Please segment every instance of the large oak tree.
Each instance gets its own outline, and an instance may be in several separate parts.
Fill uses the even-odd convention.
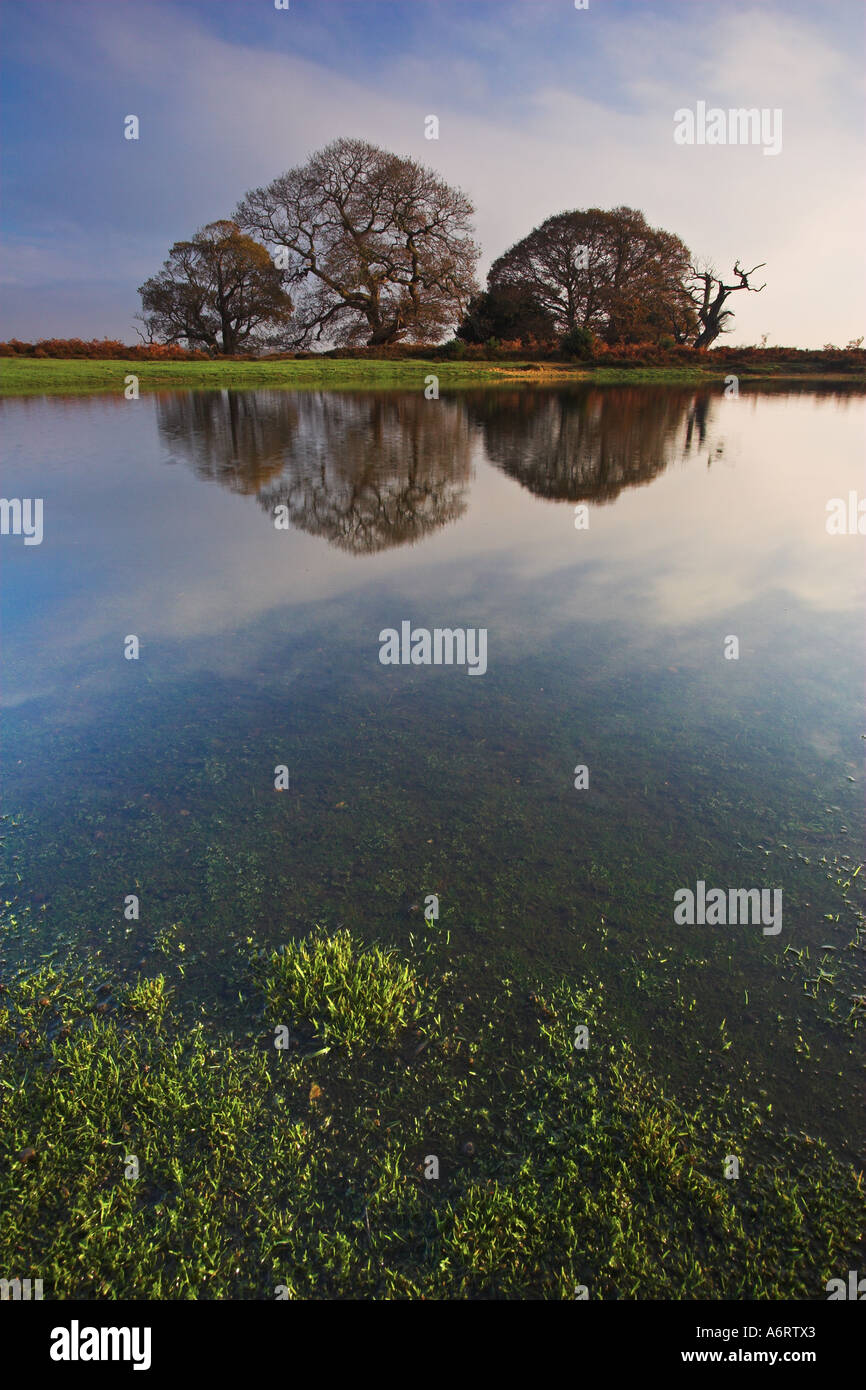
[[[286,274],[296,301],[292,342],[299,347],[315,342],[389,344],[402,340],[434,341],[459,322],[476,287],[474,273],[478,253],[470,222],[474,209],[466,196],[411,158],[400,157],[360,139],[339,139],[264,187],[248,192],[235,214],[242,227],[261,238]]]
[[[622,206],[609,211],[598,209],[567,211],[549,218],[495,261],[487,278],[490,291],[521,289],[552,317],[560,335],[579,327],[587,328],[608,342],[648,341],[670,333],[684,341],[697,325],[695,306],[684,284],[690,268],[690,251],[676,235],[650,226],[640,211]]]
[[[185,342],[189,347],[222,354],[233,354],[243,349],[283,343],[293,307],[281,273],[274,265],[265,247],[244,233],[233,221],[220,220],[203,227],[188,241],[175,242],[160,272],[140,286],[146,340],[173,343]]]

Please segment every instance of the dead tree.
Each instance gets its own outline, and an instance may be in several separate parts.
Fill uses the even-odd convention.
[[[732,310],[723,308],[731,292],[742,290],[758,293],[765,288],[765,283],[758,287],[750,285],[748,278],[767,263],[761,263],[747,271],[742,269],[737,261],[732,272],[738,283],[727,284],[709,268],[701,270],[692,265],[687,282],[687,288],[696,308],[700,329],[693,344],[695,348],[708,348],[722,333],[732,331],[724,326],[734,316]]]

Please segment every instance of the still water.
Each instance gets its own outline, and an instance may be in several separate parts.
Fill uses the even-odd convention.
[[[423,927],[423,902],[434,893],[452,953],[471,974],[521,961],[566,977],[578,970],[602,981],[665,1075],[695,1087],[696,1041],[734,1030],[739,1082],[771,1095],[784,1120],[829,1138],[841,1157],[855,1158],[863,1139],[852,1101],[861,1072],[856,1025],[864,992],[860,860],[863,838],[864,536],[827,532],[828,502],[863,493],[864,392],[855,388],[747,388],[736,400],[704,387],[587,387],[466,390],[427,402],[421,392],[206,392],[2,402],[4,496],[43,499],[42,544],[2,537],[5,863],[0,961],[10,971],[60,947],[98,950],[121,969],[150,961],[159,934],[180,924],[189,950],[184,989],[203,999],[231,991],[224,964],[229,941],[265,945],[322,923],[401,947]],[[675,922],[674,894],[697,885],[781,890],[781,927]],[[471,679],[466,664],[382,664],[380,633],[484,630],[487,668]],[[693,996],[694,1036],[669,1025],[670,1000]],[[124,919],[125,895],[140,896],[140,920]],[[275,791],[276,768],[287,769],[288,790]],[[796,1036],[811,1043],[805,1068]]]

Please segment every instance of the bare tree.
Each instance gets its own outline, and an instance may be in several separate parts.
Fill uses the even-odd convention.
[[[296,347],[323,340],[344,344],[389,344],[402,340],[435,340],[459,322],[472,295],[478,291],[473,277],[478,254],[470,223],[474,208],[462,192],[449,186],[431,170],[359,139],[339,139],[265,187],[248,192],[235,213],[240,224],[266,241],[297,294],[293,341]]]
[[[761,263],[745,272],[736,261],[733,272],[738,283],[726,284],[716,274],[711,266],[702,268],[692,265],[686,281],[686,286],[697,312],[700,328],[693,342],[695,348],[709,347],[722,333],[732,331],[726,324],[733,316],[733,310],[723,308],[731,293],[741,290],[758,293],[767,285],[756,287],[749,284],[749,277],[767,263]]]
[[[278,342],[292,314],[292,302],[284,287],[282,274],[274,266],[265,248],[248,236],[232,221],[220,220],[201,228],[190,241],[174,243],[161,271],[138,289],[142,299],[144,334],[138,332],[145,342],[186,342],[191,348],[203,348],[214,353],[233,354],[243,347]]]

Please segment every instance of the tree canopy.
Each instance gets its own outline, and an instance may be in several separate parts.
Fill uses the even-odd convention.
[[[735,291],[761,292],[737,261],[730,282],[696,261],[678,235],[650,225],[641,211],[628,207],[563,211],[548,218],[493,261],[483,292],[474,279],[479,250],[472,236],[470,199],[425,166],[360,139],[344,137],[242,199],[232,220],[217,220],[172,247],[161,271],[140,286],[146,342],[181,343],[213,353],[232,354],[244,350],[437,342],[450,330],[467,342],[558,343],[562,351],[591,356],[598,338],[607,344],[674,343],[705,349],[729,329],[734,316],[727,304]]]
[[[609,211],[598,209],[562,212],[547,219],[495,261],[487,278],[490,292],[518,288],[551,317],[560,336],[580,327],[587,328],[607,342],[648,341],[668,333],[683,342],[697,324],[696,311],[684,283],[690,268],[690,251],[676,235],[650,226],[641,212],[622,206]]]
[[[237,208],[237,222],[266,243],[296,294],[293,345],[303,347],[323,339],[340,344],[390,344],[401,340],[434,341],[459,322],[476,287],[474,273],[478,252],[469,223],[474,210],[467,197],[411,158],[399,157],[361,139],[339,139],[312,156],[307,163],[248,193]]]
[[[161,271],[139,288],[147,339],[173,343],[184,341],[191,347],[231,355],[244,348],[281,343],[292,314],[292,301],[285,289],[283,274],[275,267],[265,248],[229,220],[218,220],[197,231],[191,240],[174,243]]]

